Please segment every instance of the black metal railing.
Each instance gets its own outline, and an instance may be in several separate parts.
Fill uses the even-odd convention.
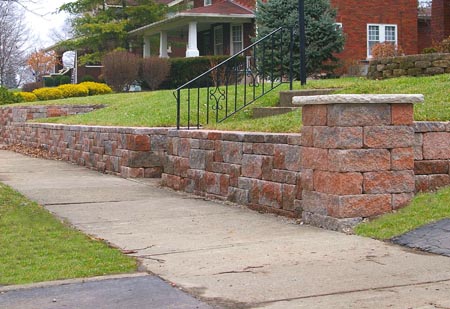
[[[284,83],[288,83],[292,91],[293,73],[293,48],[294,34],[291,28],[278,28],[228,59],[216,65],[211,61],[212,68],[199,76],[181,86],[174,91],[174,95],[177,101],[177,126],[179,130],[181,126],[189,128],[193,127],[200,128],[203,123],[209,124],[213,119],[218,124],[233,115]]]

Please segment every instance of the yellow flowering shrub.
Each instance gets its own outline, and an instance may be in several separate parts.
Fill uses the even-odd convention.
[[[57,87],[63,94],[64,98],[77,97],[81,97],[88,96],[89,94],[89,90],[86,86],[74,84],[64,84]]]
[[[63,93],[62,91],[56,88],[40,88],[33,91],[33,92],[37,97],[38,99],[42,101],[45,100],[49,100],[60,99],[64,98]]]
[[[81,85],[87,87],[89,91],[89,95],[94,95],[107,94],[112,93],[112,89],[107,85],[103,83],[92,82],[88,81],[89,82],[83,82],[78,85]]]
[[[21,97],[24,102],[32,102],[37,101],[37,97],[34,93],[30,92],[19,92],[14,95]]]

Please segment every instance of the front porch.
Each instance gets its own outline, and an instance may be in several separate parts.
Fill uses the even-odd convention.
[[[232,55],[240,51],[247,46],[251,44],[251,37],[254,36],[254,13],[247,9],[239,6],[231,2],[221,2],[207,7],[195,8],[191,10],[178,13],[166,19],[137,29],[130,32],[130,35],[143,38],[143,57],[156,56],[151,42],[159,41],[159,50],[156,55],[164,58],[171,57],[194,57],[210,55]]]

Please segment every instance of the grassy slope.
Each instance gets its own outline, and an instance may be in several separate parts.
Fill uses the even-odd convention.
[[[44,121],[71,124],[85,124],[131,126],[174,126],[176,122],[176,103],[171,91],[157,91],[153,92],[115,94],[82,98],[76,98],[41,102],[47,104],[105,104],[109,107],[88,114],[59,118],[49,119]],[[415,120],[440,120],[445,121],[450,120],[450,74],[419,78],[407,77],[378,81],[361,78],[346,78],[326,80],[309,81],[306,88],[344,88],[338,93],[420,93],[425,95],[425,104],[419,104],[415,106]],[[298,132],[300,125],[300,111],[289,114],[262,119],[251,119],[251,108],[259,106],[276,106],[278,99],[278,90],[287,90],[287,85],[283,85],[273,92],[264,97],[246,109],[221,124],[211,124],[205,127],[227,130],[238,130],[276,132]],[[186,120],[186,113],[182,113],[182,121]],[[297,83],[295,89],[301,88]]]
[[[136,260],[123,255],[119,250],[108,247],[105,243],[91,239],[54,218],[50,213],[35,203],[28,200],[10,188],[0,183],[0,285],[11,284],[19,284],[52,280],[102,275],[107,274],[131,272],[136,271]]]

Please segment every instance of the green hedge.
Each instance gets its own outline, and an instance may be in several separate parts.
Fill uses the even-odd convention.
[[[219,63],[230,57],[228,56],[201,56],[203,57],[181,58],[173,58],[169,60],[171,67],[170,71],[169,76],[162,84],[159,88],[166,89],[175,89],[198,76],[205,72],[211,68],[211,62],[215,63]],[[202,80],[199,86],[205,86],[212,83],[212,79],[210,77]]]

